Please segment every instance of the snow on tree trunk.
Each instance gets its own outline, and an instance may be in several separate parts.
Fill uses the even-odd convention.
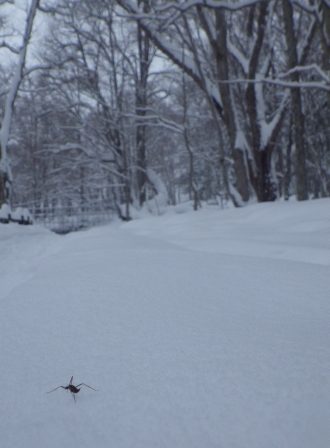
[[[305,161],[306,161],[303,134],[304,127],[303,120],[301,98],[301,93],[299,88],[293,88],[291,91],[291,99],[294,130],[294,136],[296,151],[295,159],[296,167],[296,194],[298,200],[305,200],[308,198],[307,189],[307,179]],[[294,28],[293,13],[293,8],[290,0],[282,0],[285,29],[285,35],[287,46],[287,51],[288,69],[290,70],[298,65],[297,44]],[[299,72],[294,72],[291,76],[293,82],[299,82]]]
[[[22,46],[18,58],[17,64],[15,68],[9,91],[6,98],[4,113],[0,134],[0,205],[8,201],[8,194],[9,184],[12,180],[12,176],[8,159],[7,149],[14,105],[18,90],[23,77],[23,71],[25,63],[27,48],[32,33],[33,23],[34,19],[39,2],[39,0],[32,0],[31,6],[27,18],[24,36]]]
[[[219,90],[223,106],[223,117],[227,129],[236,175],[237,187],[237,191],[240,196],[239,203],[248,201],[250,196],[249,184],[244,154],[244,148],[236,147],[236,137],[237,131],[233,109],[232,101],[229,84],[219,82]],[[229,81],[229,64],[228,60],[229,54],[227,47],[227,26],[224,11],[220,9],[215,11],[216,34],[216,38],[213,42],[213,48],[216,61],[218,81]]]
[[[151,200],[146,203],[150,212],[160,215],[166,212],[168,197],[167,189],[165,185],[158,174],[154,171],[148,167],[147,172],[147,176],[150,183],[153,186],[157,193]]]

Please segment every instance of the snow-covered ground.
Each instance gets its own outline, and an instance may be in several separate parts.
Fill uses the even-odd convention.
[[[106,226],[63,236],[56,235],[36,226],[0,225],[0,448],[84,447],[147,448],[206,448],[210,447],[237,448],[329,448],[330,438],[330,199],[300,203],[258,204],[241,209],[221,210],[205,206],[200,212],[177,213],[173,210],[160,217],[149,217],[122,224],[117,222]],[[66,386],[73,374],[73,384],[85,383],[100,391],[96,392],[83,386],[75,401],[61,388],[50,394],[45,393],[60,385]]]

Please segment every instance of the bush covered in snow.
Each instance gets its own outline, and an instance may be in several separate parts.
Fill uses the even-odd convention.
[[[19,207],[15,210],[12,210],[10,206],[7,204],[3,204],[0,208],[0,223],[4,223],[6,224],[11,222],[15,222],[19,224],[26,225],[33,224],[33,220],[31,215],[28,209],[26,208]]]

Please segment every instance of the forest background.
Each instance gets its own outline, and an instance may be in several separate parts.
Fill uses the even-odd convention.
[[[0,1],[0,75],[1,79],[0,182],[0,207],[7,210],[25,206],[36,217],[53,215],[65,209],[65,214],[112,212],[129,221],[134,210],[147,205],[152,212],[161,213],[166,206],[190,200],[196,211],[204,201],[241,206],[253,201],[264,202],[293,196],[300,200],[330,196],[330,4],[328,0],[188,0],[176,2],[160,0],[93,0],[23,1]]]

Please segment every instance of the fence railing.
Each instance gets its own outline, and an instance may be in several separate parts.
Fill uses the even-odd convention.
[[[41,208],[35,207],[30,208],[35,223],[38,223],[55,232],[60,234],[64,234],[108,223],[114,219],[116,215],[115,210],[111,207],[105,207],[104,204],[89,204],[83,207],[67,206],[45,207]]]

